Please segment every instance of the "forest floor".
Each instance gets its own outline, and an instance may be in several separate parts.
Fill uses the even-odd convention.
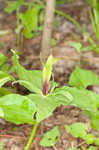
[[[55,81],[59,82],[61,86],[62,85],[68,85],[68,80],[71,73],[77,64],[79,64],[79,55],[75,48],[73,48],[69,45],[74,41],[76,41],[75,37],[77,37],[74,35],[78,35],[79,38],[82,42],[84,46],[88,46],[88,41],[87,37],[83,35],[79,29],[69,21],[66,18],[62,17],[61,18],[57,16],[56,19],[59,23],[58,27],[54,27],[53,38],[57,39],[56,40],[56,45],[52,48],[53,52],[53,56],[62,58],[54,67],[55,77]],[[67,150],[68,147],[72,146],[74,147],[80,144],[82,141],[81,139],[77,139],[73,138],[70,134],[66,133],[65,128],[64,130],[64,125],[68,124],[68,125],[73,123],[76,122],[85,122],[88,126],[91,131],[91,132],[95,133],[96,131],[95,130],[91,130],[90,125],[89,119],[84,116],[80,110],[76,107],[69,106],[65,107],[66,106],[60,106],[62,107],[56,109],[53,114],[52,116],[51,116],[47,119],[41,122],[38,128],[37,133],[33,142],[31,146],[31,150],[53,150],[53,148],[44,148],[40,147],[39,143],[41,138],[45,132],[57,125],[58,125],[61,133],[61,137],[60,141],[56,144],[56,148],[59,150]],[[4,148],[4,150],[24,150],[24,146],[25,146],[31,132],[32,128],[32,126],[27,124],[21,125],[17,125],[1,120],[0,123],[0,141],[3,142]],[[4,36],[0,36],[0,52],[2,52],[10,59],[8,60],[11,64],[11,58],[12,54],[10,50],[11,49],[18,50],[17,41],[17,37],[15,32],[16,24],[16,19],[15,14],[11,15],[9,15],[3,11],[1,11],[0,14],[0,30],[7,30],[10,32]],[[23,47],[24,48],[19,51],[23,54],[20,57],[20,62],[25,68],[30,69],[42,69],[39,56],[40,55],[41,39],[41,35],[38,36],[29,40],[24,39]],[[90,22],[88,16],[88,9],[87,7],[83,7],[80,11],[76,9],[77,10],[73,9],[68,13],[74,18],[79,21],[82,26],[87,29],[87,30],[91,35],[94,39],[94,35],[91,23]],[[86,65],[82,64],[82,67],[93,71],[98,74],[99,74],[99,63],[98,56],[99,55],[94,52],[85,52],[81,53],[81,61],[85,61]],[[22,88],[24,87],[19,86],[17,87],[16,87],[18,92],[25,95],[26,89]],[[99,93],[99,88],[98,86],[94,86],[89,89],[96,91],[95,92]],[[83,146],[88,147],[86,144]],[[65,7],[64,10],[65,12]]]

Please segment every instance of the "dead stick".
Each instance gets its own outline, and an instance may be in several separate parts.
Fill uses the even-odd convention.
[[[0,135],[0,137],[9,138],[20,138],[24,140],[27,138],[20,136],[7,135]]]
[[[46,0],[46,12],[45,16],[44,29],[42,38],[42,42],[41,53],[42,61],[44,62],[47,60],[45,58],[49,56],[51,54],[50,45],[52,30],[54,17],[55,7],[55,1],[57,0]]]

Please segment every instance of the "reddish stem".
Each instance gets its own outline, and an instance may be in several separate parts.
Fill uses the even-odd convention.
[[[43,95],[45,95],[46,96],[48,92],[49,88],[49,86],[47,82],[45,81],[43,84]]]

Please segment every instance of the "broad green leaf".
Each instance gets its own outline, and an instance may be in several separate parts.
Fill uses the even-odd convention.
[[[52,81],[51,84],[51,88],[50,93],[53,92],[56,87],[58,87],[59,83]]]
[[[90,134],[88,134],[84,137],[83,138],[86,142],[88,144],[93,144],[95,139],[94,135]]]
[[[38,70],[36,70],[30,71],[23,68],[19,63],[17,54],[14,52],[12,53],[14,53],[13,60],[15,67],[17,73],[19,77],[19,83],[25,87],[32,92],[39,93],[43,92],[42,91],[42,72]]]
[[[5,9],[6,12],[10,14],[11,13],[14,11],[15,11],[20,8],[20,7],[23,3],[23,0],[16,0],[18,1],[8,2],[8,7],[6,8]]]
[[[95,139],[95,143],[98,147],[99,146],[99,137]]]
[[[7,82],[11,80],[14,80],[14,78],[6,73],[1,71],[0,72],[0,88]]]
[[[65,125],[66,131],[72,134],[72,136],[77,138],[80,137],[82,138],[86,136],[87,132],[86,134],[86,130],[88,130],[88,128],[86,124],[78,122],[79,123],[75,123],[71,125]]]
[[[71,93],[69,91],[68,93],[67,86],[66,88],[65,86],[61,88],[57,88],[53,91],[51,96],[52,96],[54,100],[55,98],[57,102],[61,105],[68,105],[72,103],[73,101],[73,97]]]
[[[57,107],[60,105],[56,100],[52,99],[54,97],[48,96],[44,96],[40,94],[31,94],[27,96],[29,97],[28,98],[32,100],[32,101],[36,106],[36,121],[39,122],[47,118],[51,115],[52,115],[52,113],[56,108]]]
[[[10,66],[8,63],[4,63],[1,67],[0,65],[0,70],[6,73],[10,73],[14,72],[14,67]]]
[[[2,108],[0,106],[0,117],[4,118],[4,113]]]
[[[99,130],[99,114],[98,110],[99,106],[99,95],[96,94],[96,93],[83,89],[74,88],[70,87],[67,87],[63,86],[65,87],[55,89],[53,93],[53,96],[55,96],[55,98],[58,102],[59,103],[60,101],[60,104],[67,105],[73,105],[78,107],[87,115],[91,118],[91,122],[92,126],[96,129],[97,127]]]
[[[33,21],[33,31],[38,31],[38,14],[40,10],[40,5],[38,5],[34,7],[33,10],[33,17],[32,15]]]
[[[0,66],[5,62],[7,58],[6,57],[6,56],[1,53],[0,54]]]
[[[93,146],[91,146],[87,149],[90,150],[97,150],[97,147]]]
[[[71,105],[73,105],[79,107],[85,114],[89,116],[91,120],[91,124],[93,128],[99,130],[99,110],[98,112],[99,104],[99,95],[93,92],[83,89],[79,89],[75,88],[67,87],[66,91],[67,91],[72,95],[73,99],[70,104]]]
[[[11,94],[11,91],[5,88],[0,88],[0,97],[10,94]]]
[[[78,88],[82,87],[85,88],[90,85],[99,85],[99,78],[95,73],[88,70],[85,70],[78,67],[76,67],[74,71],[72,73],[69,80],[69,84],[72,86],[74,86]]]
[[[57,126],[55,127],[46,133],[44,135],[40,142],[40,145],[44,147],[48,147],[53,146],[58,142],[60,135],[60,133],[58,127]]]
[[[7,62],[7,57],[1,53],[0,54],[0,70],[6,72],[6,73],[10,73],[13,72],[13,67],[10,66]]]
[[[78,138],[80,137],[81,138],[86,141],[87,144],[93,144],[95,138],[94,137],[92,134],[87,134],[87,132],[88,128],[86,124],[78,122],[79,123],[75,123],[71,125],[65,125],[66,130],[67,132],[72,134],[73,137]]]
[[[99,95],[98,95],[95,93],[85,89],[81,89],[69,87],[63,86],[65,87],[59,88],[58,87],[55,91],[59,90],[59,91],[60,94],[58,94],[57,97],[59,98],[62,90],[64,97],[65,95],[64,100],[62,95],[63,102],[65,104],[64,102],[66,102],[66,97],[67,95],[68,104],[76,106],[82,109],[83,110],[94,112],[96,112],[98,107],[99,107]],[[60,101],[62,102],[61,99]],[[66,94],[67,93],[69,94]]]
[[[28,98],[27,97],[16,94],[11,94],[4,96],[0,98],[0,107],[3,111],[4,115],[4,119],[8,121],[12,122],[16,124],[22,124],[26,123],[33,124],[33,118],[35,111],[35,106],[32,101]]]
[[[97,129],[95,130],[99,130],[99,111],[94,112],[90,111],[84,113],[89,116],[91,120],[91,124],[92,128]]]

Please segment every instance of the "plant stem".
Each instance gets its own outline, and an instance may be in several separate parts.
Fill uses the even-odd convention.
[[[53,149],[56,150],[58,149],[56,148],[54,144]]]
[[[35,135],[38,125],[37,121],[36,123],[35,121],[33,128],[29,139],[25,148],[25,150],[29,150],[29,148]]]

